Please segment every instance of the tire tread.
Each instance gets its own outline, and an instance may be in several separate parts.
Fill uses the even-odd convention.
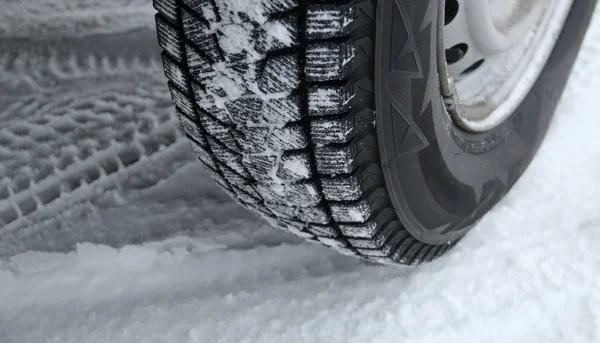
[[[181,125],[199,159],[225,191],[243,205],[261,214],[271,223],[307,239],[314,240],[343,252],[382,262],[412,264],[432,260],[447,250],[448,244],[433,246],[420,242],[405,230],[396,215],[385,187],[377,140],[373,89],[374,55],[375,0],[336,0],[314,1],[279,0],[263,1],[265,20],[260,23],[240,15],[234,24],[252,28],[254,49],[258,54],[233,52],[219,40],[220,31],[213,28],[223,22],[223,0],[154,0],[159,44],[163,49],[164,70]],[[289,38],[283,41],[268,33],[275,26]],[[214,79],[225,78],[232,86],[227,91]]]

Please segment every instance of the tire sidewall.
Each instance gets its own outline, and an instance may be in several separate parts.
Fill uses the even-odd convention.
[[[438,73],[436,64],[437,0],[421,1],[382,0],[378,3],[377,14],[376,65],[375,77],[378,132],[379,145],[386,184],[397,213],[409,232],[421,241],[431,244],[439,244],[460,238],[488,211],[500,200],[519,178],[531,161],[542,141],[557,105],[591,17],[596,0],[575,1],[553,51],[537,82],[511,117],[494,129],[483,133],[466,132],[454,123],[443,106],[438,84]]]

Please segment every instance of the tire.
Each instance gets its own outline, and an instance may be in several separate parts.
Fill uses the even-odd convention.
[[[411,264],[429,261],[444,254],[508,191],[529,164],[543,138],[570,71],[597,0],[576,0],[553,52],[537,82],[515,113],[500,126],[486,133],[473,133],[460,129],[446,113],[437,85],[436,48],[437,0],[353,0],[308,1],[294,0],[154,0],[158,35],[168,84],[181,124],[194,152],[223,189],[242,205],[258,213],[274,224],[309,240],[317,241],[346,253],[381,262]],[[413,58],[399,64],[405,67],[391,83],[389,76],[400,49]]]

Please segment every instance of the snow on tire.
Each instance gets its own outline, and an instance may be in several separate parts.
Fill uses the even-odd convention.
[[[159,43],[163,50],[164,69],[182,127],[198,157],[226,192],[243,205],[259,213],[276,226],[350,254],[382,262],[412,264],[428,261],[440,256],[455,244],[481,215],[494,205],[521,173],[529,158],[500,171],[507,173],[502,182],[474,185],[457,183],[446,175],[432,181],[423,170],[438,167],[433,176],[444,172],[445,157],[434,154],[444,149],[435,140],[443,134],[427,120],[441,114],[443,102],[437,89],[436,48],[437,1],[378,1],[374,0],[316,1],[286,0],[154,0]],[[478,142],[467,136],[454,136],[456,145],[476,158]],[[438,201],[447,213],[442,224],[424,217],[439,214],[425,206],[419,211],[419,202],[426,205]],[[447,202],[448,191],[466,191],[467,197],[458,207]],[[382,85],[388,65],[408,68],[404,70],[388,70],[398,77]],[[412,177],[413,186],[396,181],[403,167]],[[404,88],[413,92],[399,99],[386,95]],[[538,132],[535,137],[527,154],[536,149]],[[428,165],[418,164],[419,156],[425,156]],[[404,160],[404,154],[410,154],[416,161]],[[407,191],[413,192],[412,198],[406,199]]]

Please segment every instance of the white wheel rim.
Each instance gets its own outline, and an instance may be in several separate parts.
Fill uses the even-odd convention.
[[[455,47],[469,47],[465,54],[457,62],[454,54],[448,55],[447,72],[453,86],[453,100],[457,106],[453,118],[458,124],[469,131],[482,132],[495,128],[502,123],[517,109],[531,89],[543,69],[563,27],[572,4],[574,0],[445,0],[458,2],[458,10],[453,20],[444,27],[444,47],[450,52],[457,51]],[[481,61],[478,68],[465,74],[470,67]]]

